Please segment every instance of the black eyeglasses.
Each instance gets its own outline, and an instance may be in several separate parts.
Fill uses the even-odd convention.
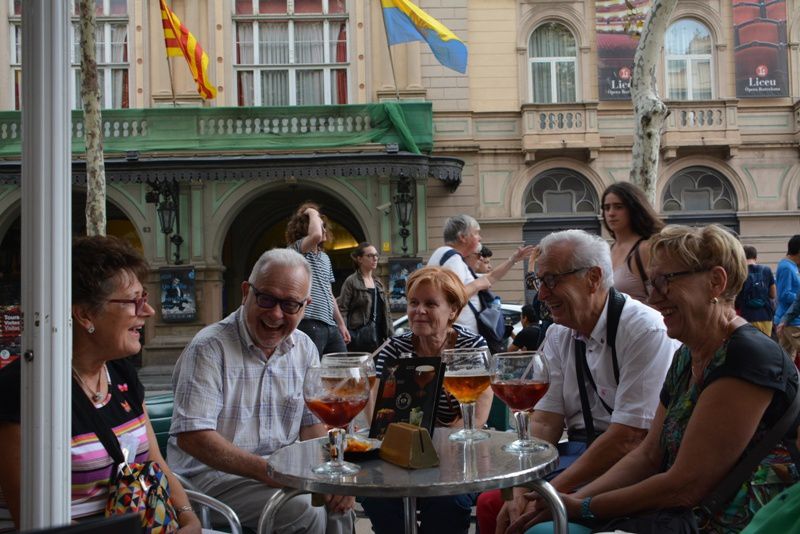
[[[699,269],[681,271],[663,274],[651,278],[645,282],[645,287],[649,296],[653,294],[653,290],[657,291],[662,297],[666,297],[669,289],[669,283],[673,278],[710,271],[710,268],[697,268]]]
[[[256,303],[260,308],[267,309],[272,309],[278,304],[283,312],[292,315],[297,313],[304,307],[306,303],[305,301],[301,302],[290,300],[280,299],[269,294],[260,292],[252,285],[249,287],[252,289],[256,299]]]
[[[371,259],[379,259],[381,255],[377,254],[363,254],[363,258],[364,257]]]
[[[108,302],[113,303],[134,304],[135,315],[139,315],[142,310],[148,299],[148,295],[146,291],[144,291],[141,296],[136,298],[130,299],[109,299]]]
[[[526,275],[526,287],[530,290],[539,290],[543,284],[545,286],[550,290],[554,289],[559,283],[561,278],[570,275],[590,269],[588,267],[584,267],[561,273],[550,274],[546,274],[540,277],[536,276],[533,272]]]

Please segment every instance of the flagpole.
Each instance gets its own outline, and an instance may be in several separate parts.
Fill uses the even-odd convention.
[[[173,78],[172,70],[171,65],[170,56],[166,55],[167,62],[170,84],[173,107],[177,107],[175,93]]]
[[[382,5],[381,8],[381,14],[385,31],[387,45],[387,49],[389,56],[392,75],[394,85],[395,89],[396,98],[399,103],[400,97],[399,90],[396,77],[395,68],[391,47],[389,43],[388,29],[384,10]]]

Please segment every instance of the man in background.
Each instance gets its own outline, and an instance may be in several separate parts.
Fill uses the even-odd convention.
[[[768,265],[757,264],[757,249],[750,245],[744,245],[744,249],[748,268],[748,276],[744,283],[742,288],[735,301],[735,306],[741,316],[769,337],[772,333],[774,309],[772,302],[776,297],[776,286],[772,271]]]

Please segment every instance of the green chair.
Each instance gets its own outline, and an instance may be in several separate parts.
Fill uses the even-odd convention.
[[[500,431],[508,431],[511,427],[509,422],[510,418],[509,410],[505,403],[495,396],[493,399],[488,419],[487,420],[487,427]]]
[[[166,459],[167,453],[167,444],[169,437],[169,433],[173,411],[173,406],[174,398],[172,394],[164,394],[151,397],[145,399],[147,410],[162,456]]]

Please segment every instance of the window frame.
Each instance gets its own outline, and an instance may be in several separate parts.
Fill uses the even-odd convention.
[[[124,93],[119,95],[121,103],[127,101],[129,109],[132,97],[131,88],[131,67],[130,54],[131,48],[130,15],[130,1],[125,0],[126,14],[104,15],[96,14],[96,28],[103,31],[102,57],[97,56],[98,77],[102,70],[103,87],[100,88],[102,109],[113,109],[114,98],[112,73],[116,70],[126,70],[128,74],[126,87],[123,89]],[[14,0],[8,0],[9,10],[9,37],[10,41],[11,93],[14,97],[14,109],[21,110],[21,24],[21,16],[14,14]],[[69,93],[71,110],[82,110],[79,85],[80,65],[80,57],[75,57],[80,40],[78,26],[79,17],[75,13],[77,0],[70,0],[69,10],[70,16],[70,72]],[[127,62],[111,62],[113,44],[111,40],[113,25],[125,24],[126,28],[125,42]],[[110,13],[111,0],[102,0],[102,13]],[[17,54],[17,28],[19,28],[19,43],[20,55]],[[19,75],[20,83],[18,86],[16,80]],[[123,106],[117,109],[127,109]]]
[[[527,49],[527,58],[528,98],[530,103],[535,104],[568,104],[580,102],[580,71],[578,61],[578,41],[573,31],[566,25],[559,21],[544,21],[536,26],[530,33],[527,40],[528,44]],[[576,52],[575,56],[549,56],[537,57],[533,56],[532,45],[531,41],[534,34],[539,30],[549,24],[556,25],[563,27],[569,33],[573,40]],[[534,97],[533,68],[534,64],[549,64],[551,98],[549,102],[537,102]],[[572,63],[574,74],[573,82],[574,86],[574,101],[559,101],[558,96],[557,69],[559,63]]]
[[[346,73],[346,89],[345,102],[351,103],[351,78],[350,13],[347,9],[342,13],[329,13],[329,0],[321,0],[322,13],[294,13],[294,0],[287,0],[287,11],[283,14],[266,14],[258,13],[259,0],[252,0],[252,14],[235,14],[236,5],[234,1],[232,8],[233,73],[236,86],[236,105],[243,106],[240,100],[240,72],[251,72],[253,100],[251,106],[268,106],[262,100],[262,72],[287,72],[288,102],[282,105],[291,106],[298,105],[298,73],[304,71],[322,71],[322,102],[308,105],[338,105],[334,100],[333,79],[335,72],[343,69]],[[260,55],[260,24],[266,22],[287,24],[288,63],[271,65],[262,62]],[[295,24],[307,22],[322,22],[322,63],[296,63],[297,43],[295,39]],[[240,24],[251,24],[253,63],[238,63],[238,39]],[[336,45],[331,33],[334,24],[345,24],[347,58],[342,62],[337,62],[331,57],[332,47]]]
[[[714,53],[714,35],[709,25],[695,18],[687,17],[683,17],[676,20],[669,25],[665,34],[665,45],[663,50],[664,58],[663,69],[665,94],[669,100],[684,102],[692,101],[713,100],[716,98],[715,54]],[[668,48],[667,43],[670,31],[675,25],[684,21],[689,21],[701,26],[706,30],[711,41],[711,51],[707,54],[671,54],[667,52]],[[687,90],[687,97],[684,99],[670,98],[670,89],[669,66],[671,61],[682,62],[686,70]],[[693,82],[692,67],[695,62],[700,62],[703,61],[708,61],[709,65],[711,95],[707,98],[694,98],[695,86]]]

